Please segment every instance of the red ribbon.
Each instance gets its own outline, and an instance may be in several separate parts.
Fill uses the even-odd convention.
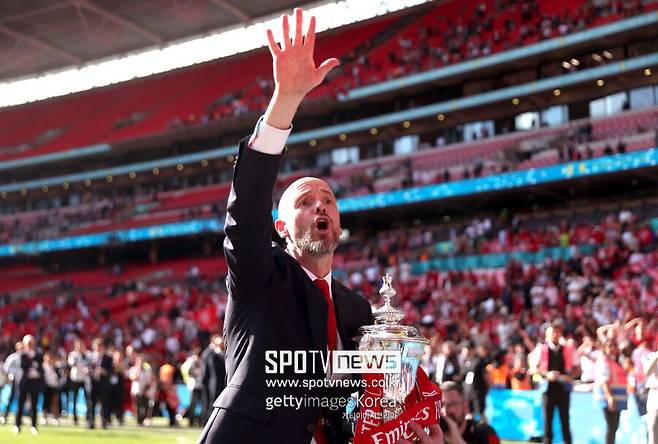
[[[384,379],[382,374],[364,374],[363,377],[368,385],[362,398],[360,413],[355,432],[354,444],[393,444],[401,438],[413,439],[415,435],[408,427],[410,423],[414,422],[422,426],[427,426],[439,423],[440,403],[442,396],[441,390],[431,382],[423,370],[419,366],[416,376],[416,386],[405,400],[403,413],[396,418],[384,422],[384,409],[381,403],[383,396],[383,388],[380,382]]]

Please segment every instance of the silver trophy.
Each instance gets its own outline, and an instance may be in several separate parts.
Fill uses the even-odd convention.
[[[387,405],[394,405],[395,407],[385,409],[383,416],[384,421],[395,419],[404,411],[404,401],[415,387],[417,370],[425,347],[430,341],[420,336],[415,326],[400,325],[405,313],[391,306],[391,299],[397,294],[391,285],[392,277],[387,273],[383,278],[383,284],[379,292],[384,300],[384,305],[374,312],[375,324],[361,327],[359,340],[359,350],[366,351],[401,351],[401,372],[384,374],[383,396],[388,400]]]

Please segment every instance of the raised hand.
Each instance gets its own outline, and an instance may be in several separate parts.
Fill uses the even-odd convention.
[[[315,41],[315,17],[311,16],[308,30],[304,39],[303,32],[303,11],[299,8],[295,8],[295,30],[294,35],[291,39],[291,29],[287,15],[282,16],[283,43],[281,48],[275,41],[272,30],[267,29],[268,45],[273,58],[273,66],[275,86],[280,94],[288,94],[302,98],[323,81],[329,71],[340,63],[337,58],[326,59],[320,66],[316,67],[313,57]]]

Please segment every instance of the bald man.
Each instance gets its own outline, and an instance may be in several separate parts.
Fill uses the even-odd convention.
[[[229,269],[227,284],[229,295],[224,327],[227,375],[227,385],[213,405],[214,409],[200,437],[199,443],[244,444],[345,444],[351,439],[343,427],[342,418],[347,397],[358,389],[356,382],[361,382],[358,374],[332,374],[327,352],[334,350],[355,350],[355,339],[361,326],[372,323],[371,307],[367,301],[332,278],[332,260],[341,232],[340,218],[335,196],[326,182],[310,177],[297,180],[282,194],[274,227],[278,235],[287,242],[284,250],[272,241],[272,192],[294,114],[307,93],[320,84],[331,69],[338,65],[338,59],[328,59],[317,67],[313,60],[315,37],[315,17],[310,17],[307,35],[303,35],[303,16],[301,9],[295,9],[295,33],[292,37],[287,15],[282,17],[283,47],[275,42],[271,29],[266,32],[273,61],[275,91],[267,109],[251,137],[241,142],[227,207],[224,247]],[[412,426],[420,444],[442,444],[441,432],[430,437],[420,427]],[[397,444],[411,444],[406,439]]]
[[[251,137],[241,142],[227,208],[224,249],[229,268],[227,284],[229,293],[224,329],[227,375],[227,386],[214,403],[214,408],[198,442],[203,443],[259,443],[346,443],[348,438],[342,430],[341,409],[323,409],[319,401],[334,402],[356,390],[309,389],[302,385],[316,385],[332,378],[330,369],[323,366],[329,349],[355,349],[354,338],[362,325],[371,323],[371,308],[367,301],[332,278],[331,265],[341,231],[340,217],[334,194],[325,181],[310,177],[297,180],[283,193],[274,229],[286,242],[285,250],[272,241],[272,192],[295,111],[306,94],[322,82],[328,71],[339,63],[337,59],[329,59],[316,68],[313,59],[315,18],[311,18],[305,40],[302,36],[302,11],[295,10],[296,32],[291,39],[287,16],[282,19],[284,43],[280,48],[268,30],[269,45],[274,61],[275,91],[268,108]],[[292,358],[295,365],[285,365]]]

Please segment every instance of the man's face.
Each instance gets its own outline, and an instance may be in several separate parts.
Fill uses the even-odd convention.
[[[36,349],[36,341],[33,337],[29,336],[31,337],[25,337],[23,341],[24,348],[27,350],[32,351]]]
[[[616,343],[614,342],[607,342],[604,348],[604,353],[609,357],[616,360],[619,356],[619,350]]]
[[[279,218],[275,224],[278,234],[290,243],[303,254],[318,257],[326,256],[333,253],[337,246],[341,232],[340,219],[335,197],[327,183],[319,179],[313,178],[302,178],[293,183],[283,194],[279,207]]]
[[[546,338],[552,343],[556,345],[558,341],[560,336],[560,331],[558,328],[554,327],[548,327],[546,331]]]
[[[466,410],[466,403],[463,397],[455,390],[450,390],[443,392],[442,407],[442,414],[449,417],[457,423],[457,425],[461,425],[464,423],[467,411]]]

